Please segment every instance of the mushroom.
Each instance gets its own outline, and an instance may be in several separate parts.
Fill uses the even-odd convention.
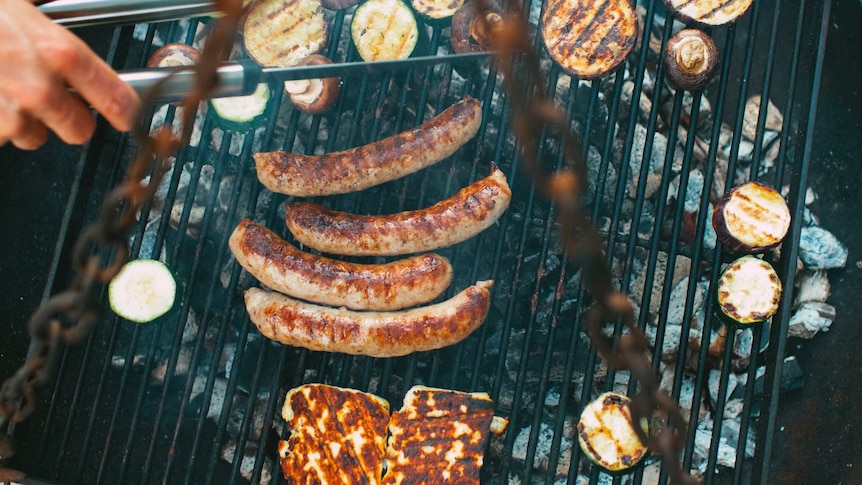
[[[486,50],[492,46],[493,36],[501,31],[504,24],[504,20],[502,8],[494,2],[490,1],[486,2],[487,8],[484,16],[480,15],[476,1],[470,1],[461,7],[453,16],[451,22],[451,44],[456,53],[466,53]]]
[[[193,65],[199,61],[201,56],[200,52],[195,48],[185,44],[179,43],[172,43],[164,46],[157,50],[150,58],[147,65],[148,68],[186,66]]]
[[[695,91],[703,88],[712,80],[720,63],[718,52],[713,40],[705,33],[696,29],[684,29],[673,35],[668,43],[664,58],[664,63],[671,83],[677,88],[691,91]]]
[[[298,110],[311,114],[321,114],[331,109],[337,101],[341,91],[341,78],[333,78],[293,80],[286,81],[284,85],[291,101]],[[322,55],[312,54],[297,65],[313,65],[332,64],[331,60]]]

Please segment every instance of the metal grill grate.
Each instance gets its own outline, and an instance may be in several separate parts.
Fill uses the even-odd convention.
[[[274,101],[282,104],[278,119],[245,136],[217,130],[211,114],[202,119],[200,142],[181,150],[166,182],[163,200],[145,210],[133,236],[132,256],[164,257],[182,285],[180,311],[160,325],[140,326],[107,315],[84,345],[66,350],[53,390],[45,392],[39,411],[15,432],[21,448],[15,466],[46,481],[96,483],[281,481],[273,444],[285,431],[278,412],[287,389],[310,381],[370,390],[397,404],[411,384],[488,391],[510,424],[507,434],[492,442],[483,471],[485,483],[545,483],[576,482],[580,451],[571,441],[571,421],[595,391],[620,385],[633,390],[626,377],[603,367],[582,331],[581,313],[587,303],[576,268],[567,263],[558,246],[552,206],[538,196],[523,172],[508,127],[507,103],[494,70],[445,64],[420,71],[344,80],[344,92],[333,114],[313,117],[294,111],[278,91]],[[407,178],[357,194],[326,198],[326,205],[351,212],[380,213],[425,207],[485,174],[491,160],[503,169],[513,189],[512,205],[498,224],[474,239],[440,252],[451,260],[457,274],[445,298],[480,279],[494,279],[492,310],[484,326],[460,345],[438,351],[389,360],[318,353],[276,345],[259,336],[245,313],[240,292],[256,282],[241,270],[227,250],[227,238],[241,217],[251,217],[290,240],[283,223],[282,196],[270,194],[256,180],[251,153],[276,149],[311,153],[349,148],[399,132],[446,108],[466,93],[484,101],[484,121],[477,137],[450,159]],[[704,246],[710,190],[718,169],[722,120],[732,127],[725,184],[729,187],[737,170],[746,99],[756,92],[783,109],[784,120],[776,166],[767,172],[757,151],[746,177],[788,187],[793,213],[801,216],[825,28],[830,2],[772,0],[757,3],[738,24],[712,32],[722,53],[721,77],[707,89],[708,98],[677,93],[666,100],[651,96],[652,110],[634,115],[649,79],[660,85],[665,73],[648,57],[649,42],[642,42],[624,69],[602,81],[579,82],[548,64],[548,86],[582,138],[586,159],[591,151],[600,158],[588,209],[607,240],[607,265],[616,267],[621,288],[628,291],[634,275],[643,274],[644,288],[661,287],[658,315],[666,315],[672,296],[678,255],[692,260],[687,294],[695,296],[702,268],[711,288],[727,255]],[[739,442],[743,449],[751,429],[758,428],[753,478],[767,481],[789,306],[786,298],[769,334],[754,332],[752,347],[770,344],[758,361],[767,365],[763,398],[755,396],[753,384],[745,387]],[[81,225],[95,217],[103,194],[119,181],[136,148],[126,137],[105,132],[92,146],[75,182],[80,187],[63,240],[72,241]],[[695,390],[706,388],[712,370],[719,369],[718,397],[705,405],[721,417],[729,388],[735,335],[730,332],[722,355],[709,355],[709,330],[696,353],[681,344],[671,389],[678,399],[687,361]],[[157,41],[194,43],[198,21],[117,29],[113,49],[122,69],[143,66]],[[701,120],[710,142],[702,168],[704,189],[694,220],[686,220],[685,196],[664,205],[673,183],[681,195],[687,193],[690,171],[698,165],[694,136],[682,139],[677,128],[696,126],[702,104],[714,106],[711,119]],[[647,180],[659,130],[667,134],[667,150],[655,195],[647,196],[644,182],[630,195],[629,174]],[[328,57],[355,62],[344,10],[333,14]],[[751,481],[740,453],[734,470],[716,475],[719,447],[712,446],[706,461],[705,483]],[[786,288],[792,288],[800,223],[795,223],[778,268]],[[429,29],[428,53],[448,54],[448,29],[438,26]],[[660,1],[644,4],[647,35],[665,13]],[[540,142],[550,167],[563,164],[552,136]],[[643,158],[629,168],[638,126],[646,130]],[[687,335],[696,304],[693,296],[685,299],[682,335]],[[691,425],[683,461],[692,467],[697,426]],[[667,336],[666,317],[659,317],[655,331],[658,350]],[[765,102],[757,119],[757,147],[764,141]],[[58,258],[58,287],[66,281],[64,252]],[[695,393],[690,422],[696,422],[703,393]],[[521,434],[527,437],[524,454],[513,453]],[[644,468],[631,475],[634,483],[647,483]],[[645,290],[637,306],[649,309],[651,294]],[[672,101],[669,118],[658,114],[664,101]],[[590,483],[609,480],[593,467]],[[640,327],[650,326],[648,311],[640,311]],[[711,431],[713,444],[723,436],[720,424]],[[746,369],[748,382],[755,381],[755,363]],[[712,300],[706,297],[702,314],[711,315]],[[172,106],[157,115],[172,120]],[[661,350],[652,356],[658,371]],[[631,79],[632,95],[623,89]],[[748,418],[759,407],[759,419]]]

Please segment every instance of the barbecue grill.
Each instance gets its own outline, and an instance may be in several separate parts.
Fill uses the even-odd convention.
[[[199,135],[180,151],[155,201],[143,210],[130,236],[132,257],[162,258],[173,268],[181,288],[179,310],[160,324],[142,326],[117,318],[108,309],[89,339],[62,353],[55,381],[44,388],[36,412],[13,430],[18,452],[7,465],[48,483],[167,482],[282,482],[274,442],[287,434],[279,414],[286,391],[303,383],[320,382],[371,391],[396,404],[413,384],[488,392],[510,425],[504,436],[492,439],[483,470],[483,483],[576,483],[579,471],[598,484],[613,480],[596,469],[577,466],[584,458],[572,441],[571,426],[584,404],[600,390],[635,390],[627,375],[604,366],[583,331],[583,312],[589,303],[578,270],[560,249],[553,205],[541,197],[520,167],[521,158],[509,128],[508,96],[493,64],[460,65],[444,62],[438,66],[344,79],[343,95],[333,112],[316,117],[300,113],[276,90],[279,115],[246,134],[219,130],[211,113],[201,117]],[[668,93],[662,89],[663,75],[643,40],[623,67],[603,80],[579,81],[546,62],[547,87],[580,137],[587,158],[596,161],[585,206],[606,241],[606,263],[623,292],[640,276],[639,326],[654,328],[654,367],[659,371],[670,305],[683,305],[683,322],[691,322],[698,306],[705,330],[698,350],[680,343],[669,390],[678,399],[686,381],[701,390],[717,379],[716,393],[694,392],[686,447],[680,458],[685,468],[702,466],[705,483],[767,482],[792,295],[786,291],[779,312],[762,331],[727,335],[723,351],[710,354],[712,299],[696,304],[698,279],[713,289],[721,266],[733,257],[708,242],[708,204],[715,176],[726,176],[728,189],[737,173],[785,189],[795,221],[775,263],[785,288],[793,288],[829,2],[758,1],[737,24],[711,30],[723,59],[719,76],[703,94]],[[242,217],[250,217],[291,240],[283,221],[283,196],[268,192],[255,178],[252,154],[266,149],[318,154],[357,146],[414,126],[468,94],[483,101],[485,118],[477,136],[451,158],[409,177],[356,194],[326,197],[327,206],[356,213],[386,213],[429,206],[486,174],[492,160],[505,172],[513,189],[512,204],[499,223],[473,239],[442,251],[452,262],[457,274],[445,298],[478,280],[495,279],[490,316],[479,330],[457,346],[391,360],[320,353],[278,345],[259,336],[244,310],[242,290],[257,283],[231,258],[226,239]],[[50,270],[46,296],[69,286],[71,249],[83,226],[97,218],[106,192],[120,182],[137,149],[132,138],[101,127],[76,164]],[[140,68],[159,45],[170,42],[194,43],[208,20],[193,19],[114,28],[107,57],[118,70]],[[759,151],[746,163],[739,161],[746,102],[753,93],[773,102],[783,114],[774,166],[768,167]],[[755,440],[753,458],[737,452],[734,469],[719,466],[720,440],[728,438],[719,418],[710,429],[698,429],[701,407],[720,417],[732,392],[741,399],[740,424],[733,448]],[[331,12],[331,40],[325,53],[338,61],[359,61],[349,44],[348,11]],[[664,6],[655,0],[643,4],[645,31],[666,43]],[[424,54],[450,55],[447,28],[433,24]],[[754,351],[741,373],[750,384],[731,389],[739,344],[744,339]],[[539,142],[549,169],[563,164],[557,137],[550,134]],[[671,300],[678,282],[672,277],[683,259],[690,260],[689,288],[681,301]],[[699,166],[705,179],[695,209],[685,208],[691,171]],[[650,465],[614,482],[652,483]],[[175,106],[151,109],[145,122],[176,117]],[[767,121],[766,101],[755,118],[760,146]],[[693,135],[694,130],[707,134],[708,146],[699,160]],[[708,456],[696,457],[697,437],[709,437]],[[765,365],[762,390],[753,385],[760,365]],[[722,144],[728,145],[725,170],[718,169]],[[647,195],[645,181],[652,172],[656,187]],[[732,139],[722,141],[722,121],[731,129]],[[646,309],[658,298],[656,323]],[[665,133],[667,149],[661,147],[655,133]],[[641,92],[653,103],[642,112]]]

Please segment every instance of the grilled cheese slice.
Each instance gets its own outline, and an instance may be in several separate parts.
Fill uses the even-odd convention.
[[[288,391],[281,415],[291,430],[288,439],[279,441],[278,452],[283,473],[287,483],[352,484],[379,484],[383,471],[383,463],[386,441],[387,424],[389,420],[389,403],[380,397],[359,391],[320,384],[307,384]]]
[[[478,484],[486,446],[489,438],[489,430],[502,431],[504,424],[494,417],[494,405],[487,393],[469,393],[418,386],[414,386],[406,394],[402,408],[392,414],[389,424],[389,439],[386,454],[386,470],[382,483],[386,485],[433,484]]]

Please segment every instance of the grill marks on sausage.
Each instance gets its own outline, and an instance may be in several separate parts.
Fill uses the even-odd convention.
[[[229,239],[229,246],[237,261],[253,276],[270,288],[294,297],[322,304],[365,310],[395,310],[429,302],[440,295],[450,284],[453,274],[451,265],[446,258],[435,254],[426,254],[382,264],[359,264],[336,260],[301,251],[265,227],[245,218],[239,224]]]
[[[302,202],[286,204],[286,223],[292,234],[305,245],[327,253],[357,255],[397,255],[428,251],[452,245],[470,238],[494,224],[508,207],[511,197],[511,191],[502,172],[494,166],[490,175],[459,191],[456,195],[424,209],[387,215],[368,216],[334,211],[317,204]]]
[[[490,305],[490,289],[493,281],[480,281],[446,301],[428,306],[395,312],[359,312],[316,305],[299,301],[278,293],[252,288],[245,292],[246,307],[252,321],[264,336],[281,343],[316,350],[379,357],[391,357],[405,355],[413,352],[432,350],[454,344],[464,339],[484,322]]]
[[[474,98],[468,96],[420,126],[369,144],[347,150],[320,155],[303,155],[280,151],[258,153],[254,155],[259,180],[271,191],[301,197],[340,194],[363,190],[402,177],[438,162],[453,154],[477,133],[482,119],[481,103]]]

